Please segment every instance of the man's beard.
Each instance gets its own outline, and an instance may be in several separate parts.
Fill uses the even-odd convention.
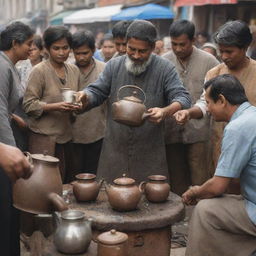
[[[141,64],[137,64],[127,55],[126,61],[125,62],[125,66],[128,72],[132,73],[133,75],[137,76],[144,72],[147,68],[151,62],[152,58],[152,56],[151,54],[147,61],[146,61]]]

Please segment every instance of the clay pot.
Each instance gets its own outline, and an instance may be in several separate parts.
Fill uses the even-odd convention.
[[[128,236],[127,234],[114,230],[110,230],[112,231],[102,233],[97,237],[98,245],[97,256],[128,256],[127,246]]]
[[[112,182],[115,184],[111,185],[107,185],[106,183],[106,190],[108,198],[108,200],[113,209],[117,210],[118,211],[130,211],[136,209],[137,206],[140,200],[142,195],[142,192],[141,183],[139,187],[135,185],[135,181],[134,179],[123,176],[124,177],[116,179]]]
[[[96,179],[96,175],[89,173],[81,173],[75,176],[77,180],[78,181],[73,182],[73,193],[77,201],[92,201],[96,200],[103,180],[98,183],[95,179]]]
[[[37,214],[42,213],[48,213],[52,212],[56,210],[61,211],[68,209],[68,206],[65,202],[61,196],[62,194],[62,183],[59,169],[58,167],[59,159],[48,155],[38,154],[27,154],[33,167],[32,168],[33,172],[31,176],[27,180],[23,179],[18,179],[13,186],[13,196],[14,206],[19,209],[24,211]]]
[[[167,182],[167,178],[165,176],[161,175],[152,175],[148,177],[149,181],[146,183],[147,182],[143,182],[145,195],[148,201],[155,203],[158,203],[166,201],[169,195],[170,190],[170,186]]]
[[[146,112],[146,107],[144,104],[146,100],[146,96],[144,91],[140,88],[138,86],[130,85],[125,85],[127,86],[123,86],[118,90],[117,99],[118,101],[112,104],[112,110],[113,120],[114,120],[120,123],[131,126],[141,126],[144,122],[146,117],[150,116],[150,114]],[[125,88],[133,88],[135,89],[132,96],[124,97],[124,98],[120,100],[119,97],[120,91],[124,89]],[[138,90],[142,92],[144,97],[144,102],[140,100],[137,96],[137,92]]]

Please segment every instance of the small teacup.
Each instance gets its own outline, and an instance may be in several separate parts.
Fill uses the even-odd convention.
[[[62,88],[62,93],[63,101],[67,103],[76,103],[76,94],[77,92],[70,89],[72,88]]]

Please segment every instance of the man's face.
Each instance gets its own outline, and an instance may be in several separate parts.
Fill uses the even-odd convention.
[[[206,101],[207,105],[208,111],[212,116],[214,120],[218,122],[222,121],[226,121],[223,115],[224,111],[224,106],[225,106],[222,99],[218,99],[215,103],[213,100],[210,96],[209,94],[211,89],[211,86],[207,88],[205,96]]]
[[[111,59],[115,53],[116,51],[115,45],[113,41],[107,40],[106,39],[103,43],[101,50],[102,48],[102,52],[105,58],[106,61],[107,59],[107,61]]]
[[[141,40],[136,39],[134,38],[130,38],[127,43],[127,54],[128,56],[135,64],[140,65],[146,62],[149,58],[154,49],[154,45],[152,45],[148,42]]]
[[[227,66],[230,69],[235,69],[241,65],[242,62],[243,64],[245,57],[246,59],[246,49],[244,48],[239,48],[235,46],[231,46],[221,45],[220,43],[219,48],[220,56],[222,60]]]
[[[193,50],[193,46],[194,40],[190,40],[186,34],[183,34],[177,37],[171,37],[171,41],[172,49],[174,53],[178,58],[182,60],[185,59],[191,55]]]
[[[116,49],[120,56],[121,55],[125,55],[126,53],[126,47],[127,43],[125,38],[116,37],[118,38],[114,38],[114,44],[115,42]]]
[[[49,51],[48,49],[50,59],[55,62],[59,64],[64,63],[67,59],[69,56],[70,51],[70,47],[66,38],[64,38],[55,42],[50,46]]]
[[[84,67],[88,66],[91,62],[94,52],[94,50],[93,50],[86,45],[83,45],[75,49],[73,49],[74,56],[76,61],[76,64],[80,67]]]

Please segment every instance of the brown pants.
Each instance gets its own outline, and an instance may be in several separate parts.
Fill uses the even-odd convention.
[[[210,173],[212,168],[209,165],[209,151],[208,142],[197,142],[199,143],[187,144],[178,143],[166,145],[166,155],[170,180],[171,189],[175,194],[181,195],[187,190],[190,185],[200,185],[210,178]]]
[[[67,183],[67,174],[72,168],[70,160],[70,157],[72,149],[71,144],[70,142],[62,144],[59,144],[55,142],[54,138],[47,135],[35,133],[31,131],[29,135],[29,142],[28,149],[30,153],[35,154],[45,154],[57,157],[59,160],[59,168],[63,183]]]
[[[255,255],[256,251],[256,227],[249,218],[245,208],[245,202],[240,195],[225,195],[218,198],[207,199],[201,200],[195,208],[189,224],[188,241],[186,253],[186,256],[248,256]]]

